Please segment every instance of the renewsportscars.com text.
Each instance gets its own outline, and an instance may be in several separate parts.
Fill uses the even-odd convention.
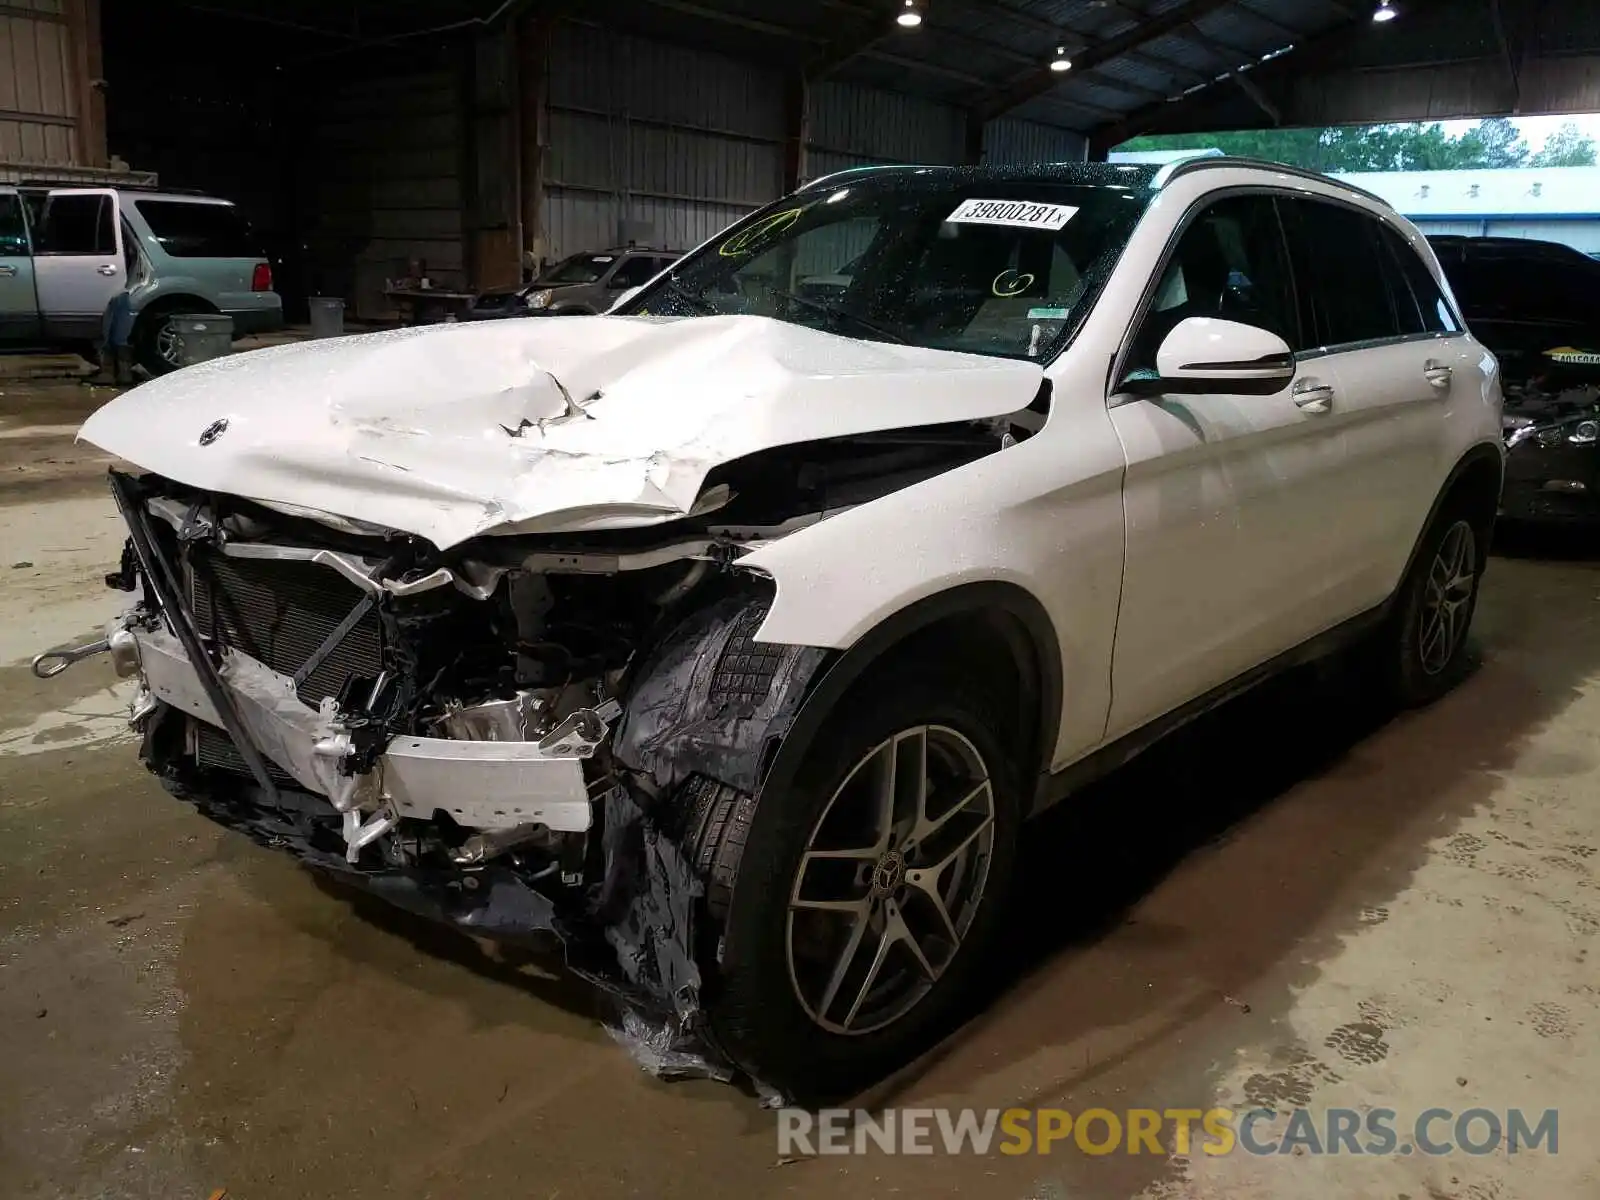
[[[876,1113],[845,1109],[806,1110],[789,1108],[778,1112],[777,1135],[779,1156],[894,1154],[1017,1155],[1064,1153],[1180,1155],[1199,1154],[1426,1155],[1517,1153],[1527,1150],[1559,1152],[1559,1114],[1554,1108],[1540,1111],[1428,1108],[1407,1119],[1388,1108],[1310,1110],[1130,1109],[1119,1112],[1097,1107],[1076,1113],[1063,1109],[891,1109]]]

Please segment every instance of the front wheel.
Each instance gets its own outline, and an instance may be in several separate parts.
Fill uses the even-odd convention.
[[[712,905],[723,896],[722,949],[708,1015],[715,1040],[752,1076],[797,1096],[834,1097],[882,1077],[908,1061],[948,1030],[991,946],[1013,866],[1020,810],[1014,763],[995,714],[1004,711],[966,681],[925,673],[892,677],[853,698],[823,726],[791,788],[761,795],[748,819],[721,821],[709,861]]]

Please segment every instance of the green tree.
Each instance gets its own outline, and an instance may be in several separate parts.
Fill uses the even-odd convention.
[[[1594,166],[1597,160],[1595,140],[1584,134],[1576,123],[1566,122],[1547,138],[1542,147],[1530,160],[1530,165],[1540,167]]]
[[[1494,168],[1505,168],[1525,166],[1528,158],[1528,147],[1514,124],[1508,118],[1498,117],[1484,120],[1463,135],[1459,140],[1475,161],[1466,165]]]
[[[1141,150],[1217,148],[1228,154],[1276,161],[1323,172],[1425,170],[1514,167],[1528,163],[1529,149],[1514,124],[1503,117],[1483,121],[1455,138],[1438,123],[1253,130],[1139,137],[1119,148]],[[1595,162],[1595,145],[1575,127],[1564,127],[1534,160],[1539,165],[1577,165]]]

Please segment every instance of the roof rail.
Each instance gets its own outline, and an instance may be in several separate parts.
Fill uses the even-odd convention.
[[[68,189],[101,188],[118,191],[168,194],[178,196],[191,196],[222,200],[209,192],[199,189],[166,186],[151,182],[132,182],[112,180],[97,180],[67,181],[59,179],[23,179],[13,186],[32,189]]]
[[[1320,172],[1287,164],[1246,157],[1222,156],[1187,158],[1164,166],[1152,182],[1152,189],[1159,190],[1180,176],[1198,171],[1241,166],[1265,169],[1335,186],[1360,195],[1388,209],[1394,209],[1390,202],[1370,191]]]
[[[804,192],[828,182],[847,176],[864,173],[915,169],[915,164],[864,164],[829,173],[803,183],[795,191]]]

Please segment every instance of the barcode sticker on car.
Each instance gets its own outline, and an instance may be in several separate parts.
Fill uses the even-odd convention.
[[[1069,206],[1010,200],[969,199],[961,204],[946,220],[950,223],[964,223],[998,225],[1058,231],[1076,214],[1078,208]]]

